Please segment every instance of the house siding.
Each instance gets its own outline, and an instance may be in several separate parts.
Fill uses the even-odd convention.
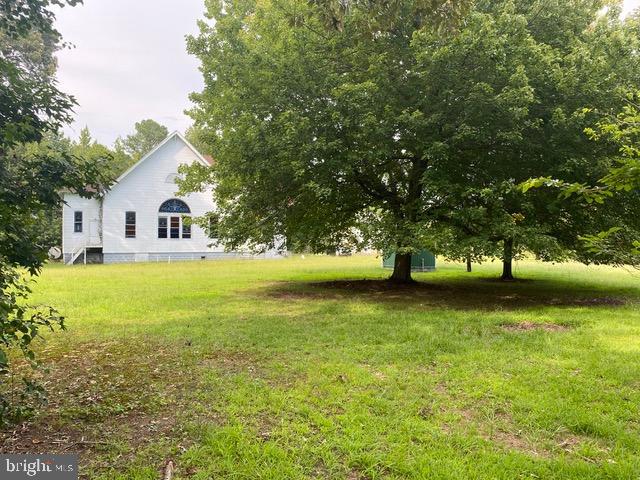
[[[100,200],[95,198],[87,199],[75,194],[65,194],[62,212],[62,234],[63,244],[62,246],[65,257],[69,256],[77,249],[88,245],[100,243],[101,224],[100,217]],[[83,227],[82,232],[78,233],[74,232],[74,211],[83,211]]]
[[[235,252],[220,252],[204,251],[202,252],[161,252],[145,254],[133,254],[111,253],[104,254],[104,263],[121,263],[138,262],[142,261],[147,262],[153,262],[168,263],[178,261],[213,260],[232,259],[244,259],[271,258],[275,256],[268,254],[254,255],[249,253]]]
[[[215,244],[201,227],[192,223],[191,238],[158,238],[158,227],[159,209],[162,203],[173,198],[179,198],[189,206],[191,217],[201,217],[214,208],[212,191],[208,190],[178,197],[175,177],[180,165],[203,161],[188,143],[178,134],[172,134],[166,141],[129,171],[100,199],[83,199],[77,195],[66,194],[63,212],[63,251],[65,262],[69,261],[77,249],[86,246],[102,246],[102,260],[106,263],[140,262],[145,261],[156,262],[232,258],[279,258],[278,252],[270,251],[263,255],[252,255],[245,251],[225,252],[223,246]],[[136,213],[136,238],[125,238],[125,213],[131,211]],[[83,233],[73,233],[74,214],[75,210],[83,210]],[[176,214],[163,213],[165,217],[180,216]]]
[[[199,161],[195,152],[178,137],[174,136],[171,140],[127,175],[106,194],[103,203],[103,250],[106,262],[108,258],[117,258],[114,254],[128,254],[128,261],[133,261],[131,254],[146,254],[166,252],[187,253],[223,251],[223,247],[209,247],[211,241],[204,230],[196,225],[192,225],[192,239],[159,239],[157,231],[160,204],[169,199],[177,198],[177,184],[166,180],[173,174],[177,174],[180,164],[190,164]],[[180,197],[190,208],[192,217],[202,216],[213,208],[213,204],[211,190]],[[128,210],[136,212],[136,238],[125,238],[125,214]]]

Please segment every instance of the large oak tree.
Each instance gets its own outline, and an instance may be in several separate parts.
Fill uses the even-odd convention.
[[[453,2],[389,1],[324,3],[295,0],[235,0],[208,2],[208,20],[200,23],[201,34],[189,40],[189,50],[201,60],[206,88],[192,97],[196,106],[191,112],[202,140],[216,157],[214,169],[192,168],[183,189],[199,189],[203,183],[215,183],[219,235],[231,247],[243,244],[270,245],[277,236],[286,236],[290,248],[320,251],[338,247],[359,249],[365,247],[398,252],[392,280],[410,281],[410,254],[426,246],[441,254],[453,249],[450,239],[476,239],[486,252],[487,242],[502,245],[506,279],[511,278],[511,260],[526,248],[547,259],[571,256],[576,240],[576,226],[589,227],[589,214],[544,192],[525,197],[517,185],[528,178],[561,171],[574,180],[597,179],[606,163],[601,147],[591,144],[582,131],[592,121],[584,106],[606,111],[618,108],[617,90],[637,80],[638,40],[613,11],[602,13],[602,1],[477,1],[473,7],[454,12],[445,10]]]

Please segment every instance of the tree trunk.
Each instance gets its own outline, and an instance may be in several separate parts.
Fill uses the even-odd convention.
[[[514,280],[512,269],[513,253],[513,246],[514,242],[512,238],[504,240],[503,266],[503,272],[500,280],[506,281],[510,281]]]
[[[411,274],[411,254],[396,254],[395,258],[393,275],[389,278],[392,282],[401,283],[412,283],[413,281]]]
[[[471,257],[469,256],[467,256],[466,261],[466,268],[467,272],[472,272],[472,266]]]

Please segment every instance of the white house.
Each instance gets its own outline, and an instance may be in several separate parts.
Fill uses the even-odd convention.
[[[114,186],[98,198],[86,199],[71,193],[64,194],[63,217],[63,256],[65,263],[70,264],[91,261],[109,263],[122,262],[190,260],[240,256],[253,256],[247,252],[225,252],[223,246],[217,245],[205,230],[185,219],[201,216],[213,209],[213,201],[211,191],[190,194],[185,197],[178,197],[176,180],[179,165],[199,162],[205,165],[210,164],[180,133],[174,132],[154,149],[118,178]],[[263,256],[277,256],[278,252],[272,251]]]

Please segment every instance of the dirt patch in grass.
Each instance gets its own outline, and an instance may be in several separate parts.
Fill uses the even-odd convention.
[[[601,463],[611,461],[612,447],[602,440],[584,435],[579,435],[567,433],[556,436],[554,450],[561,451],[567,454],[574,455],[583,460],[592,463]]]
[[[510,412],[503,405],[492,407],[487,405],[486,401],[478,400],[464,404],[456,404],[455,396],[442,384],[438,394],[445,402],[439,413],[452,414],[456,417],[455,421],[441,422],[440,429],[447,435],[459,434],[472,432],[480,438],[502,449],[518,451],[533,457],[546,458],[551,457],[551,452],[541,447],[540,443],[529,437],[524,429],[520,428]]]
[[[510,450],[514,450],[522,452],[532,456],[546,458],[550,456],[549,452],[539,449],[536,443],[524,437],[522,432],[499,429],[501,430],[496,430],[489,435],[485,436],[486,440],[493,442]]]
[[[48,369],[36,373],[37,381],[47,389],[49,403],[41,408],[36,416],[16,426],[0,431],[0,450],[4,453],[77,453],[83,456],[80,478],[87,478],[89,474],[112,468],[113,457],[117,457],[119,462],[126,462],[134,458],[138,450],[170,438],[174,443],[183,441],[184,436],[176,415],[185,396],[180,375],[177,379],[171,374],[170,366],[178,363],[167,348],[143,346],[112,343],[91,343],[76,345],[72,348],[60,346],[41,351],[41,357]]]
[[[465,432],[473,432],[484,440],[502,449],[517,451],[533,457],[550,459],[558,455],[571,455],[588,462],[597,463],[608,460],[611,454],[611,448],[597,439],[582,435],[578,435],[566,432],[558,433],[554,438],[540,437],[540,433],[528,431],[513,418],[511,414],[502,407],[498,407],[488,418],[479,413],[482,409],[469,406],[448,407],[445,411],[455,414],[458,419],[454,422],[449,421],[440,425],[441,430],[447,435]]]
[[[127,446],[133,452],[151,442],[163,438],[172,437],[176,427],[176,419],[170,410],[154,415],[135,414],[118,416],[96,425],[84,425],[80,422],[62,423],[51,413],[39,416],[3,432],[0,437],[3,453],[79,453],[118,450],[120,442],[125,442]]]
[[[515,310],[527,308],[551,306],[568,307],[577,307],[620,306],[625,305],[626,300],[620,297],[600,296],[602,292],[594,291],[583,291],[575,295],[569,293],[559,296],[557,288],[550,288],[542,282],[518,282],[514,283],[475,281],[457,282],[416,282],[409,284],[400,284],[383,280],[342,280],[322,282],[278,282],[254,293],[271,298],[288,301],[317,299],[326,300],[346,300],[355,299],[392,304],[394,308],[446,308],[492,310]]]
[[[82,455],[81,478],[113,467],[116,456],[120,465],[130,463],[141,450],[153,446],[150,456],[160,467],[166,454],[188,448],[192,441],[186,431],[187,425],[223,422],[211,410],[210,405],[200,405],[197,395],[204,375],[203,370],[237,373],[243,370],[253,372],[252,357],[241,352],[201,352],[176,345],[163,345],[108,343],[79,344],[72,348],[56,347],[42,353],[41,357],[49,368],[37,374],[38,380],[48,391],[49,403],[40,409],[36,416],[20,424],[0,431],[0,451],[4,453],[78,453]]]
[[[52,413],[35,418],[1,434],[0,451],[6,454],[40,453],[55,454],[79,454],[82,460],[80,466],[79,479],[92,478],[96,473],[105,472],[119,465],[130,464],[141,451],[147,450],[146,459],[151,466],[160,467],[165,459],[175,452],[181,452],[193,445],[193,441],[183,427],[175,414],[180,408],[175,405],[173,409],[153,414],[134,414],[117,416],[99,424],[89,426],[80,422],[58,424],[56,416]]]
[[[509,332],[518,332],[537,331],[558,332],[570,330],[568,326],[556,324],[546,323],[538,323],[526,321],[524,322],[504,324],[502,326],[503,329]]]
[[[236,374],[245,372],[252,376],[256,376],[260,368],[260,362],[252,356],[244,352],[221,350],[217,350],[212,352],[206,353],[199,357],[199,366],[206,368],[214,368],[232,374]]]
[[[567,434],[557,439],[557,448],[569,453],[574,451],[584,442],[581,438],[575,435]]]
[[[45,417],[35,419],[29,422],[24,422],[8,430],[3,431],[1,435],[1,451],[6,454],[37,453],[46,453],[59,454],[72,452],[82,454],[91,449],[90,441],[84,441],[86,432],[66,426],[55,425],[55,423],[47,423],[51,420]]]
[[[547,458],[551,456],[551,452],[544,450],[533,440],[528,438],[523,431],[517,428],[514,421],[510,418],[507,420],[501,419],[498,425],[489,424],[479,418],[476,411],[465,409],[454,409],[453,411],[458,418],[456,423],[450,422],[441,424],[440,428],[447,436],[456,433],[475,431],[478,436],[484,440],[493,444],[503,449],[517,451],[535,457]]]

